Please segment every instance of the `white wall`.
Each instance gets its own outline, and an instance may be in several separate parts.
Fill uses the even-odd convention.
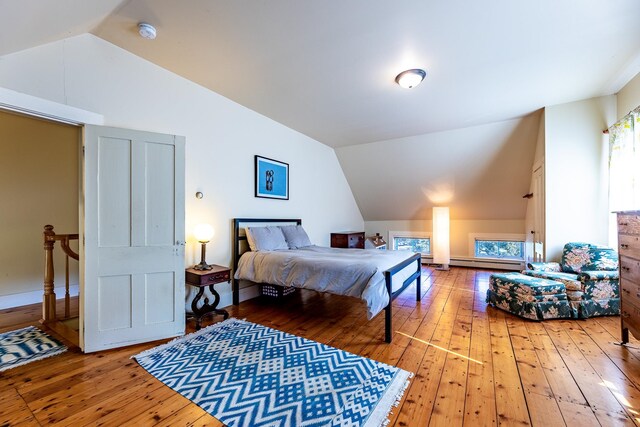
[[[612,95],[553,106],[545,108],[545,166],[546,246],[545,253],[547,261],[559,261],[564,243],[574,241],[582,241],[606,245],[608,241],[608,138],[601,132],[616,121],[616,97]]]
[[[193,227],[200,222],[212,223],[217,233],[208,247],[208,261],[224,265],[231,265],[231,218],[236,217],[301,217],[314,243],[328,245],[330,231],[363,228],[363,220],[333,149],[235,103],[90,34],[80,36],[0,57],[0,86],[68,105],[102,114],[106,125],[182,135],[186,136],[186,230],[188,238],[186,265],[194,264],[199,256],[198,246],[192,236]],[[290,163],[290,201],[254,198],[254,158],[257,154]],[[225,287],[223,303],[228,302],[229,290]],[[198,190],[205,194],[200,201],[194,197]]]
[[[0,209],[0,263],[1,267],[0,282],[0,309],[41,300],[43,291],[43,227],[47,224],[53,224],[57,233],[78,233],[78,160],[80,128],[0,111],[0,192],[3,200]],[[57,293],[64,297],[64,254],[56,242],[54,253]],[[70,282],[77,289],[77,261],[70,260]],[[30,298],[25,299],[21,294],[29,294]]]
[[[632,110],[640,106],[640,72],[635,77],[624,86],[617,94],[617,119],[621,119]]]

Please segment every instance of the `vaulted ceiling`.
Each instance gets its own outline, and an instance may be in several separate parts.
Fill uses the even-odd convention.
[[[540,115],[533,113],[542,107],[615,93],[640,71],[640,0],[437,1],[433,0],[351,0],[337,1],[289,0],[55,0],[0,0],[0,68],[4,55],[88,32],[336,149],[337,156],[365,220],[428,219],[430,206],[445,203],[452,207],[452,219],[524,219],[526,207],[521,195],[528,191]],[[395,75],[408,68],[426,68],[426,81],[412,90],[401,89],[394,81]],[[138,35],[137,24],[142,21],[152,23],[159,31],[156,40],[145,40]]]
[[[524,2],[505,0],[464,1],[404,0],[351,0],[330,2],[306,0],[186,0],[58,0],[50,3],[39,0],[0,0],[0,55],[86,32],[92,33],[330,146],[339,147],[455,129],[524,116],[541,107],[615,92],[640,70],[640,3],[636,0],[543,0]],[[393,81],[397,73],[408,68],[426,68],[428,75],[424,83],[411,91],[399,87]],[[144,40],[137,35],[136,24],[144,20],[156,26],[159,35],[155,41]]]

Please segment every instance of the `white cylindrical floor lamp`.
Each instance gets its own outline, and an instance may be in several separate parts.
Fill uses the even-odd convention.
[[[450,228],[449,207],[433,207],[433,260],[434,264],[440,264],[443,270],[448,270],[450,261]]]

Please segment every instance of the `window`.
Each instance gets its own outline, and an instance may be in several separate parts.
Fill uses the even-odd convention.
[[[524,261],[526,252],[525,241],[526,236],[524,234],[506,233],[469,233],[469,254],[472,254],[474,258],[512,260]]]
[[[496,240],[487,240],[475,239],[475,257],[480,258],[498,258],[505,259],[524,260],[524,241]]]
[[[420,232],[412,232],[408,231],[402,232],[389,231],[389,239],[391,244],[391,248],[395,250],[407,250],[421,253],[427,255],[431,255],[431,238],[430,233]]]
[[[395,237],[393,240],[393,250],[410,250],[415,252],[419,252],[429,254],[431,253],[430,246],[430,238],[401,237]]]
[[[640,107],[637,108],[624,117],[618,122],[609,128],[609,212],[640,209],[640,170],[637,166],[640,161]],[[617,246],[617,216],[613,212],[609,217],[609,246]]]

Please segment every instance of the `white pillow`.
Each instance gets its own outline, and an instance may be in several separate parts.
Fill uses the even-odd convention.
[[[281,229],[290,250],[291,249],[296,249],[304,247],[311,246],[312,244],[304,228],[300,225],[291,225],[289,226],[280,226]]]
[[[245,229],[245,233],[248,245],[249,245],[250,251],[256,251],[256,247],[253,239],[251,231],[248,226]]]
[[[246,231],[247,240],[252,251],[261,251],[284,250],[289,249],[282,230],[278,227],[247,227],[245,231]]]

